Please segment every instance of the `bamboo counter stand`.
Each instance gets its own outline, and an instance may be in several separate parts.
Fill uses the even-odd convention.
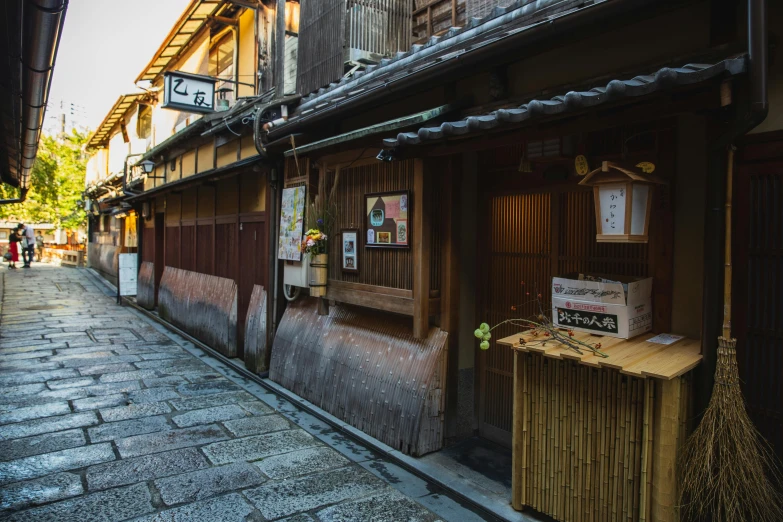
[[[512,506],[519,511],[527,506],[561,521],[572,522],[615,521],[677,521],[676,459],[686,435],[688,372],[701,362],[700,341],[684,339],[670,345],[648,343],[651,333],[627,340],[576,333],[575,338],[589,342],[600,342],[607,359],[587,352],[580,354],[553,341],[546,344],[522,345],[520,339],[542,341],[522,333],[498,340],[497,344],[514,349],[514,383],[512,445]]]

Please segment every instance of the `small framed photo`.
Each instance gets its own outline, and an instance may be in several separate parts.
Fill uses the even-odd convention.
[[[409,191],[402,191],[365,194],[365,212],[366,220],[364,224],[367,232],[365,247],[398,248],[410,248],[410,239],[409,218],[411,209]]]
[[[341,262],[342,270],[346,272],[359,272],[358,257],[360,233],[359,229],[342,229],[341,254]]]

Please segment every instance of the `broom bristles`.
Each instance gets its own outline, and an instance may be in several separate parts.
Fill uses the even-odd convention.
[[[720,337],[713,393],[700,424],[684,445],[679,468],[682,474],[680,500],[681,518],[686,521],[711,520],[715,522],[783,522],[783,507],[778,489],[782,483],[780,470],[775,463],[775,456],[748,416],[741,392],[736,357],[736,340]]]

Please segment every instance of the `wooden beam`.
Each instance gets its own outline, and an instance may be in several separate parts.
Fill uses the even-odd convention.
[[[327,287],[327,292],[326,299],[373,309],[396,313],[404,315],[413,316],[414,312],[413,299],[410,297],[404,297],[399,295],[387,294],[359,289],[356,287],[369,287],[370,285],[353,284],[330,280]]]
[[[425,175],[424,161],[417,158],[414,162],[413,201],[413,220],[412,257],[415,261],[413,273],[413,334],[415,338],[422,339],[427,337],[429,329],[429,301],[430,279],[431,245],[431,226],[428,176]]]

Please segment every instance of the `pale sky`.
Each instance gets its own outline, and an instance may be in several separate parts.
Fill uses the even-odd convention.
[[[148,63],[176,21],[189,3],[189,0],[70,0],[56,61],[46,120],[51,120],[59,110],[60,100],[77,105],[76,121],[95,130],[121,94],[141,92],[134,84],[134,80]]]

